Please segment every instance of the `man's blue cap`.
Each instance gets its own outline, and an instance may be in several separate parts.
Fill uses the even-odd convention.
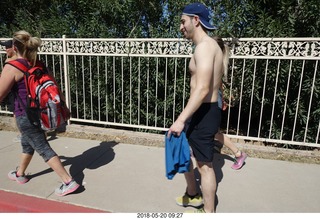
[[[13,41],[11,40],[6,41],[0,42],[0,46],[1,45],[6,47],[6,49],[14,47],[13,46]]]
[[[184,15],[193,16],[199,16],[200,22],[203,27],[208,30],[212,30],[217,29],[211,25],[210,22],[209,11],[207,7],[201,3],[197,2],[196,3],[192,3],[188,5],[184,8],[183,13]]]

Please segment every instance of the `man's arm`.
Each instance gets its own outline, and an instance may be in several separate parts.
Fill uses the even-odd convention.
[[[14,67],[9,65],[5,65],[1,74],[0,79],[0,102],[7,96],[15,82],[15,78],[14,69],[15,69]]]

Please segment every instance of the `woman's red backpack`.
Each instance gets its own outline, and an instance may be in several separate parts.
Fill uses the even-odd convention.
[[[47,69],[42,62],[38,61],[34,67],[25,64],[20,58],[16,60],[12,60],[7,63],[15,67],[24,73],[24,79],[27,91],[27,104],[28,105],[24,106],[28,117],[31,123],[36,126],[41,128],[46,131],[50,131],[54,130],[64,123],[69,119],[70,113],[64,101],[61,100],[60,90],[56,81],[53,76],[49,73]],[[21,98],[19,103],[22,103]]]

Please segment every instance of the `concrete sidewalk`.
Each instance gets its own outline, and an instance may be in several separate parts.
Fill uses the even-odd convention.
[[[36,153],[27,171],[31,179],[28,183],[21,185],[8,179],[6,174],[18,166],[21,149],[20,143],[12,142],[18,132],[0,131],[0,174],[2,178],[0,182],[0,190],[27,195],[61,203],[70,204],[108,212],[125,213],[148,212],[183,212],[189,209],[175,205],[175,197],[183,194],[185,190],[185,182],[182,174],[176,175],[172,180],[168,180],[165,176],[164,148],[125,144],[113,142],[108,142],[61,137],[51,140],[50,144],[60,157],[66,168],[83,187],[77,192],[64,197],[59,197],[54,194],[54,189],[62,184],[59,177],[49,169],[40,156]],[[217,196],[218,198],[217,213],[280,213],[284,212],[289,213],[299,212],[304,213],[320,213],[320,166],[315,164],[306,164],[253,158],[249,155],[246,164],[241,170],[236,171],[230,168],[232,164],[231,157],[224,155],[217,155],[214,162],[218,184]]]

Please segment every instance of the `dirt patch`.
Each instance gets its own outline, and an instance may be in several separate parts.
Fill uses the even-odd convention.
[[[61,130],[54,133],[49,133],[49,135],[55,135],[59,136],[83,139],[88,139],[102,141],[114,141],[120,143],[133,144],[138,145],[160,147],[164,147],[164,135],[145,133],[106,128],[102,128],[89,126],[72,124],[67,126],[65,130]],[[259,144],[254,144],[239,142],[234,142],[239,148],[247,153],[250,157],[266,159],[278,160],[294,162],[314,164],[320,164],[320,150],[306,151],[269,147]],[[0,116],[0,130],[13,131],[18,131],[15,125],[15,123],[12,117],[4,116]],[[231,151],[223,146],[220,153],[232,155]]]

